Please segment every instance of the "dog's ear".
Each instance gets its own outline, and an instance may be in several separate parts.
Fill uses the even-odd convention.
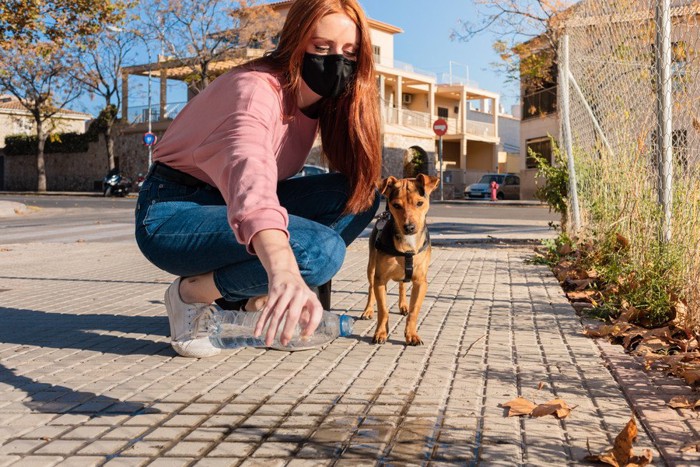
[[[389,176],[381,181],[379,185],[378,189],[380,193],[386,195],[387,189],[391,188],[397,184],[398,180],[397,178],[393,176]]]
[[[416,181],[420,186],[422,186],[425,191],[426,195],[432,192],[439,184],[439,178],[425,175],[425,174],[417,174]]]

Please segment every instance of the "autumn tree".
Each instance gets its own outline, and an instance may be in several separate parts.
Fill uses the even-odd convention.
[[[118,20],[120,12],[117,4],[110,0],[5,0],[0,9],[0,91],[13,95],[31,115],[34,122],[37,144],[36,163],[38,192],[47,190],[44,149],[47,138],[55,128],[56,117],[72,102],[79,97],[81,90],[75,77],[77,51],[92,46],[91,38],[102,26]]]
[[[217,76],[226,70],[216,68],[216,62],[224,60],[245,60],[248,48],[272,49],[274,38],[281,28],[281,17],[270,7],[255,0],[242,0],[235,2],[220,0],[148,0],[143,4],[144,12],[141,16],[144,20],[150,33],[159,39],[164,54],[188,70],[186,81],[192,92],[197,93],[204,89]]]
[[[504,71],[508,79],[512,81],[522,80],[523,90],[533,92],[547,86],[556,80],[556,53],[560,30],[559,26],[570,11],[569,7],[576,2],[569,0],[474,0],[479,12],[477,21],[461,21],[461,29],[453,31],[453,38],[464,41],[468,41],[478,34],[488,32],[498,37],[493,46],[503,62],[494,65]]]
[[[121,70],[137,47],[138,37],[135,32],[124,28],[124,24],[114,24],[103,28],[96,37],[94,47],[90,47],[81,52],[78,69],[75,76],[85,90],[93,97],[101,98],[103,102],[102,110],[97,118],[98,127],[104,137],[107,153],[107,163],[110,170],[115,168],[114,136],[112,132],[114,126],[117,121],[118,111],[121,107]]]

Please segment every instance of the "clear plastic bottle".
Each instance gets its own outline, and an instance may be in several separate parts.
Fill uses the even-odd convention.
[[[225,310],[218,308],[212,315],[208,331],[210,341],[214,347],[229,349],[243,347],[252,347],[267,348],[264,341],[265,329],[258,338],[253,336],[254,330],[261,313],[260,311],[255,312],[231,310]],[[333,340],[339,336],[344,337],[350,335],[352,331],[353,318],[347,315],[338,315],[324,310],[321,321],[313,335],[302,338],[300,326],[296,326],[293,336],[287,345],[282,345],[279,340],[283,325],[279,327],[278,333],[273,343],[269,348],[292,351],[309,349],[321,346]]]

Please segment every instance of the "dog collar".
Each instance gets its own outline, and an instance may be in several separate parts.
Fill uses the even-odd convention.
[[[404,277],[402,282],[410,282],[413,274],[413,256],[426,250],[430,244],[430,236],[427,227],[424,227],[423,231],[425,234],[425,240],[419,250],[416,252],[411,251],[405,252],[400,251],[395,247],[393,239],[396,234],[393,221],[391,221],[392,217],[388,209],[380,215],[375,224],[373,233],[375,240],[374,245],[376,249],[386,254],[397,257],[401,256],[405,258]]]

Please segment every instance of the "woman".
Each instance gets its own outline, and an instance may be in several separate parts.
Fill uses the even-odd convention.
[[[267,295],[255,332],[258,336],[269,323],[264,342],[270,346],[282,322],[281,344],[287,344],[298,322],[304,335],[312,334],[321,319],[322,307],[311,288],[328,282],[342,265],[345,249],[372,220],[379,203],[374,186],[381,172],[378,102],[372,49],[366,17],[356,0],[296,0],[291,6],[276,49],[264,57],[220,76],[183,109],[155,148],[154,163],[140,193],[136,210],[136,239],[143,254],[158,267],[179,277],[164,294],[173,348],[182,356],[203,357],[218,354],[204,332],[211,303],[220,298],[233,302]],[[334,173],[289,179],[300,170],[319,131],[324,155]]]

